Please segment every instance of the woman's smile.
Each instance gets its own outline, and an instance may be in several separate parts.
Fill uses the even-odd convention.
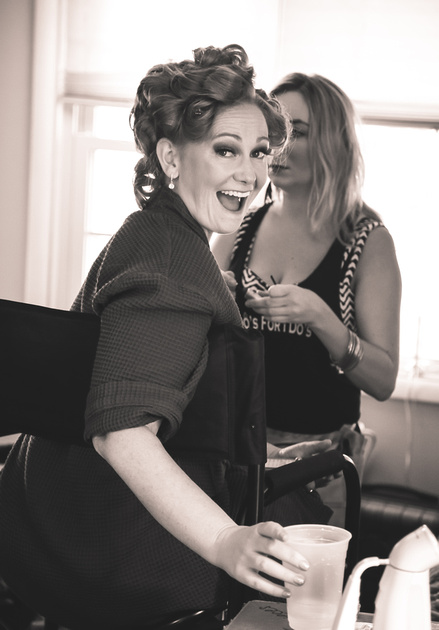
[[[226,209],[230,211],[239,212],[250,194],[251,191],[243,192],[227,190],[229,191],[223,190],[217,193],[217,197],[220,202]]]

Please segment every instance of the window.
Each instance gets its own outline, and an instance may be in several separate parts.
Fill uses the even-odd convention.
[[[89,157],[89,175],[85,207],[82,267],[81,274],[83,278],[93,262],[112,234],[116,232],[128,214],[138,209],[133,192],[132,179],[135,165],[140,157],[135,150],[131,131],[128,125],[129,108],[104,106],[95,106],[93,110],[91,130],[92,140]]]
[[[439,134],[436,128],[412,123],[412,126],[373,124],[366,124],[361,127],[360,134],[366,170],[364,196],[366,203],[379,212],[393,237],[401,270],[403,290],[401,310],[401,355],[400,380],[413,383],[413,379],[423,379],[424,383],[433,382],[435,388],[439,387],[439,336],[436,331],[439,318],[439,303],[436,292],[437,242],[439,231],[439,190],[437,184],[437,174],[439,170]]]
[[[76,99],[67,99],[63,106],[63,158],[60,168],[60,190],[57,203],[57,230],[54,238],[58,246],[54,255],[55,263],[52,267],[52,285],[56,300],[55,307],[69,308],[78,292],[86,273],[97,256],[128,215],[139,209],[133,193],[132,181],[135,165],[139,158],[129,124],[130,107],[125,104],[110,105],[105,102]]]

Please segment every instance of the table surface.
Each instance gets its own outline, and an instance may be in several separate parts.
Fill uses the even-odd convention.
[[[256,600],[247,603],[238,615],[232,621],[227,627],[227,630],[291,630],[287,620],[286,605],[285,603],[272,602],[260,600]],[[356,625],[356,630],[373,630],[373,615],[366,613],[359,613]],[[439,630],[439,623],[432,622],[432,630]]]

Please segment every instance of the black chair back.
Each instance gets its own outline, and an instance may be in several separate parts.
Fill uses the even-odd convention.
[[[84,414],[101,322],[97,316],[4,300],[0,300],[0,435],[9,435],[17,433],[26,433],[37,436],[83,443]]]

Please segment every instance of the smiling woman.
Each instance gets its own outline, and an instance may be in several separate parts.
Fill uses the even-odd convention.
[[[301,583],[308,563],[285,544],[285,530],[275,522],[249,527],[236,526],[229,506],[238,504],[230,486],[230,472],[223,462],[201,462],[188,456],[172,459],[165,443],[180,430],[184,409],[193,396],[206,366],[209,346],[208,333],[224,326],[241,326],[241,316],[209,248],[208,233],[235,231],[247,207],[264,183],[269,149],[282,147],[288,136],[288,123],[276,101],[253,87],[253,70],[243,49],[236,45],[220,48],[196,49],[193,60],[154,66],[140,83],[131,117],[136,143],[142,155],[136,166],[134,187],[140,209],[129,216],[95,260],[72,309],[100,316],[100,333],[85,416],[84,438],[90,448],[24,435],[17,439],[0,479],[0,561],[3,579],[26,604],[72,630],[108,627],[115,630],[137,625],[147,628],[178,611],[226,606],[228,575],[275,598],[289,595],[277,581]],[[292,563],[294,570],[287,569],[281,561]],[[257,573],[263,562],[264,575]]]

